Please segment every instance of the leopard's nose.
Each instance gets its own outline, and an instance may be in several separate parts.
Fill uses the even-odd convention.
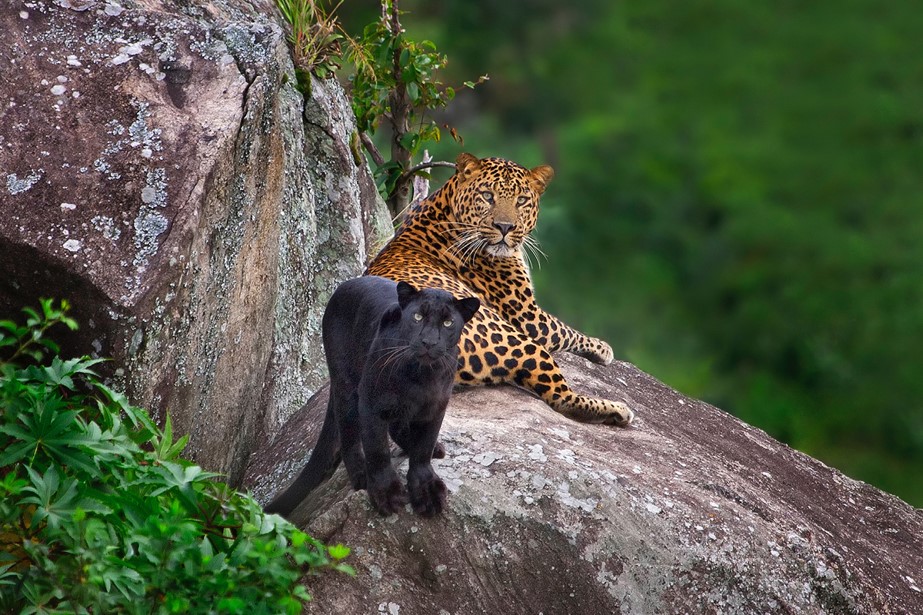
[[[494,222],[492,225],[500,231],[501,235],[505,237],[515,225],[513,224],[501,222]]]

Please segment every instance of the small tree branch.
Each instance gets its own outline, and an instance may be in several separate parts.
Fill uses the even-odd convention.
[[[399,16],[398,0],[389,0],[389,19],[387,23],[393,43],[392,66],[392,75],[395,85],[388,95],[388,105],[391,115],[391,161],[397,163],[402,169],[411,166],[411,152],[401,143],[410,130],[410,121],[413,109],[403,78],[403,73],[400,62],[400,58],[405,47],[401,39],[402,28]],[[399,176],[387,201],[392,216],[399,219],[410,203],[412,195],[412,180],[408,175]]]
[[[360,139],[363,145],[370,155],[377,166],[381,166],[385,164],[385,160],[380,152],[375,145],[368,134],[364,132],[360,132]]]
[[[414,174],[412,177],[412,197],[413,201],[420,201],[428,196],[429,192],[429,178],[421,174]],[[433,159],[428,150],[424,149],[423,153],[422,164],[431,163]]]
[[[428,161],[416,165],[406,170],[401,174],[404,176],[408,176],[425,169],[437,167],[455,168],[455,163],[444,161]]]

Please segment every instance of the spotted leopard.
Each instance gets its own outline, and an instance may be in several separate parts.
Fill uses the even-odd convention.
[[[604,341],[586,336],[541,309],[536,302],[530,273],[521,251],[536,223],[540,197],[554,174],[550,166],[540,166],[530,170],[508,160],[462,154],[457,157],[455,174],[435,193],[411,207],[394,237],[370,263],[366,273],[408,282],[419,287],[441,287],[459,298],[476,295],[483,305],[463,331],[456,382],[463,385],[510,383],[534,392],[556,411],[581,422],[627,425],[634,416],[626,404],[577,394],[570,388],[550,352],[565,350],[606,365],[614,359],[611,347]]]

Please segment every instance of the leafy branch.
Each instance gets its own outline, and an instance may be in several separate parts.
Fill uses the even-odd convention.
[[[382,19],[365,27],[360,39],[347,45],[347,56],[356,68],[352,81],[352,101],[362,142],[377,166],[376,179],[393,217],[398,219],[413,199],[413,179],[429,169],[439,166],[452,167],[450,162],[428,162],[414,166],[412,162],[424,149],[426,143],[440,141],[442,133],[439,126],[425,113],[446,106],[456,95],[455,89],[438,80],[436,73],[448,63],[446,57],[438,52],[434,43],[427,40],[418,43],[407,37],[400,20],[399,0],[382,0]],[[379,127],[383,118],[390,132],[390,160],[386,161],[370,137]],[[476,82],[466,82],[464,86],[472,88],[488,79],[484,75]],[[461,141],[454,129],[450,129],[450,136]]]
[[[451,162],[429,161],[413,164],[425,150],[426,144],[441,141],[442,128],[448,128],[452,139],[462,141],[454,128],[438,125],[426,113],[446,106],[455,97],[456,89],[438,80],[437,73],[448,64],[446,57],[438,52],[433,41],[416,42],[407,37],[400,19],[399,0],[381,0],[381,18],[365,27],[361,36],[353,39],[343,30],[334,14],[340,4],[325,12],[317,0],[275,0],[291,29],[290,37],[299,89],[306,94],[310,88],[310,76],[329,77],[340,67],[338,56],[342,55],[352,66],[351,86],[352,106],[356,117],[359,140],[374,162],[376,181],[394,219],[399,219],[414,197],[414,179],[428,180],[430,168],[455,166]],[[389,159],[381,153],[371,138],[381,126],[383,121],[389,133]],[[473,88],[489,79],[486,75],[475,81],[465,81],[464,87]]]
[[[37,362],[42,360],[46,352],[59,353],[59,347],[54,341],[46,336],[46,332],[52,327],[59,324],[63,324],[73,331],[78,328],[77,322],[65,315],[70,307],[66,300],[62,300],[56,309],[53,299],[40,299],[41,313],[29,307],[22,309],[27,316],[26,324],[22,326],[10,320],[0,320],[0,352],[5,348],[14,348],[13,353],[5,362],[14,362],[23,357],[28,357]]]

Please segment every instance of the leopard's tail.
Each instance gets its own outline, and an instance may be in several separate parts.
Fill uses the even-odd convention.
[[[323,482],[330,478],[340,463],[342,456],[340,437],[336,419],[332,406],[328,404],[324,422],[317,442],[306,465],[299,474],[289,488],[272,500],[264,509],[266,513],[275,513],[287,517],[304,499],[307,495]]]

